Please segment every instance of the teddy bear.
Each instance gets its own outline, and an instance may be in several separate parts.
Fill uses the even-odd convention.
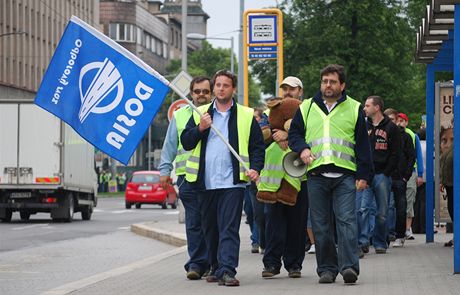
[[[298,193],[300,189],[300,179],[291,177],[284,171],[282,162],[285,155],[291,151],[289,148],[283,150],[277,142],[273,142],[266,148],[265,165],[260,175],[261,179],[258,185],[257,199],[262,202],[267,203],[273,203],[280,202],[287,205],[294,206],[296,202]],[[299,100],[291,98],[276,98],[266,103],[270,111],[268,120],[271,130],[281,130],[288,131],[291,122],[301,103]],[[270,133],[265,130],[264,135],[265,143],[269,140],[273,141],[271,132],[269,128]]]

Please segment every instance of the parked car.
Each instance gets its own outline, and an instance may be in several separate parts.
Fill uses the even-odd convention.
[[[168,203],[172,209],[177,209],[177,193],[172,183],[167,186],[166,190],[161,187],[160,182],[160,175],[159,171],[135,171],[127,182],[125,194],[125,205],[126,209],[130,209],[133,204],[138,210],[142,204],[156,204],[161,205],[162,209],[167,209]]]

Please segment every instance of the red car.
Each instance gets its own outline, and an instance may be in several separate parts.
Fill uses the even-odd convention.
[[[176,209],[177,205],[177,194],[175,188],[170,183],[165,191],[160,184],[160,175],[159,171],[135,171],[127,183],[125,194],[125,208],[129,210],[134,203],[137,209],[141,208],[141,204],[157,204],[162,206],[162,209],[166,209],[168,203],[172,209]]]

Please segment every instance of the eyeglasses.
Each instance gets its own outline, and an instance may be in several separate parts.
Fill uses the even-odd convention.
[[[210,93],[210,90],[206,89],[195,89],[194,88],[193,93],[197,95],[202,94],[206,95]]]
[[[321,81],[321,84],[327,85],[328,84],[332,85],[332,86],[337,84],[340,82],[336,80],[331,80],[325,79]]]

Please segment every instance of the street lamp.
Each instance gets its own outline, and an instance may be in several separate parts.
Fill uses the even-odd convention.
[[[234,73],[234,40],[233,36],[229,38],[217,37],[208,37],[204,35],[196,33],[191,33],[187,34],[187,36],[188,39],[197,40],[229,40],[231,43],[231,52],[230,56],[231,60],[230,67],[231,72]]]

